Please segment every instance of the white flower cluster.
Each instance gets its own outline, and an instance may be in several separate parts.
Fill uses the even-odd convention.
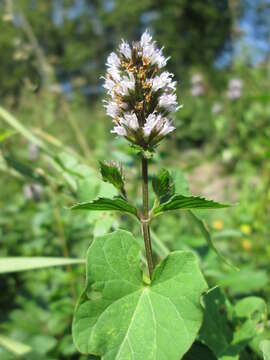
[[[168,134],[175,129],[169,117],[170,113],[175,112],[179,109],[175,92],[176,90],[176,83],[173,79],[173,75],[167,71],[160,70],[166,66],[168,58],[163,57],[162,49],[158,49],[150,34],[146,31],[141,37],[140,41],[132,43],[132,46],[123,40],[119,47],[117,53],[112,52],[107,59],[107,75],[105,79],[104,87],[110,97],[110,101],[105,101],[106,110],[108,115],[113,118],[115,125],[112,132],[124,137],[134,144],[138,145],[145,149],[154,146]]]

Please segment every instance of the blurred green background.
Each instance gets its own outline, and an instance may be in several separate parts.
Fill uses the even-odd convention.
[[[220,285],[233,302],[247,295],[263,296],[269,307],[270,285],[270,216],[270,0],[50,0],[44,1],[22,0],[0,0],[0,256],[45,256],[84,257],[93,237],[120,227],[134,232],[141,242],[140,228],[131,220],[123,216],[105,213],[72,213],[66,208],[77,201],[86,201],[101,195],[111,194],[112,190],[108,184],[102,182],[98,173],[98,160],[120,160],[124,167],[130,196],[140,205],[140,194],[138,164],[136,156],[125,142],[109,134],[112,125],[102,106],[103,93],[101,76],[105,76],[105,59],[123,38],[130,41],[137,39],[146,28],[150,29],[159,46],[164,46],[164,54],[171,57],[167,68],[177,76],[179,101],[184,105],[174,118],[177,130],[160,147],[150,166],[150,176],[161,166],[182,170],[189,182],[191,191],[216,200],[238,203],[237,207],[204,214],[217,249],[241,270],[237,272],[220,261],[185,213],[168,215],[153,223],[153,242],[156,262],[171,250],[192,248],[200,257],[201,265],[210,286]],[[22,357],[30,360],[87,359],[77,353],[71,338],[71,323],[74,304],[84,284],[84,266],[78,266],[4,275],[0,276],[0,334],[30,346],[32,350]],[[240,359],[262,359],[258,346],[254,343],[241,355]],[[0,344],[0,360],[16,359],[19,355]],[[269,322],[264,329],[270,338]]]

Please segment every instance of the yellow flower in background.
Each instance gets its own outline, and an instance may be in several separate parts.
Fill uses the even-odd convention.
[[[212,225],[213,229],[218,230],[222,230],[224,228],[224,224],[222,220],[218,219],[216,220],[212,223]]]
[[[241,225],[240,229],[242,233],[246,235],[250,235],[251,233],[251,227],[249,225],[245,224]]]
[[[249,252],[251,251],[252,245],[251,241],[247,239],[243,239],[241,243],[242,248],[246,251]]]

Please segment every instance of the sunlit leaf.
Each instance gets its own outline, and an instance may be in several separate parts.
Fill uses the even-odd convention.
[[[32,350],[30,346],[24,344],[2,335],[0,335],[0,346],[1,346],[7,350],[18,356],[22,356],[28,353]]]
[[[83,259],[77,259],[50,257],[7,257],[5,258],[0,258],[0,274],[16,272],[44,268],[58,266],[73,265],[85,263]]]
[[[88,250],[87,261],[87,283],[76,307],[73,324],[73,336],[76,346],[82,353],[98,355],[107,360],[124,360],[128,359],[139,360],[165,359],[178,360],[185,354],[192,344],[200,327],[202,319],[202,312],[200,304],[200,298],[207,285],[199,269],[198,262],[194,254],[188,251],[177,251],[170,254],[156,267],[151,284],[144,284],[140,264],[140,248],[133,236],[128,232],[120,230],[102,237],[96,238]]]

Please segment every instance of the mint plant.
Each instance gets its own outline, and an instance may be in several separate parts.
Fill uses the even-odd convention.
[[[147,268],[143,268],[141,264],[142,255],[140,246],[132,234],[122,229],[95,239],[88,250],[86,270],[86,285],[76,307],[73,323],[73,337],[78,350],[83,353],[95,355],[107,360],[148,359],[180,360],[194,342],[202,323],[203,313],[201,303],[201,296],[207,289],[207,284],[200,270],[196,255],[190,251],[174,251],[159,263],[155,261],[152,250],[150,224],[156,217],[173,210],[222,208],[229,206],[178,191],[172,175],[167,169],[162,169],[153,179],[153,188],[155,195],[153,207],[149,208],[149,190],[148,161],[154,154],[163,138],[175,129],[170,116],[179,109],[176,93],[176,84],[171,73],[163,71],[168,59],[164,57],[162,49],[158,49],[147,30],[138,42],[128,44],[123,40],[117,51],[110,54],[107,61],[108,68],[104,86],[109,97],[105,102],[107,113],[113,120],[114,126],[111,132],[126,139],[136,151],[141,163],[142,207],[138,208],[128,197],[121,167],[115,163],[101,162],[100,167],[103,180],[111,183],[119,191],[119,195],[112,198],[100,198],[72,206],[73,210],[108,211],[118,211],[129,214],[138,220],[143,235]],[[198,222],[197,216],[193,213]]]

